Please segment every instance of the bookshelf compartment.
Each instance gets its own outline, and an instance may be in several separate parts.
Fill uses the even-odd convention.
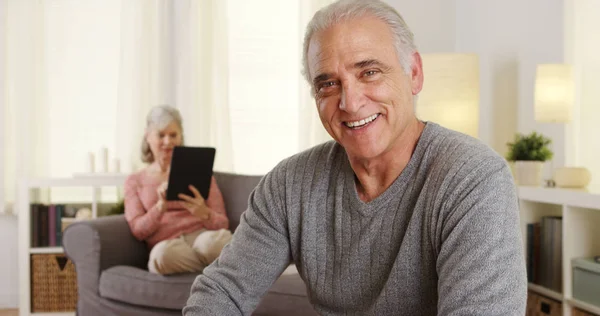
[[[582,258],[578,259],[573,259],[572,263],[573,271],[573,299],[584,302],[593,306],[600,306],[600,263],[595,262],[593,259]]]
[[[574,307],[573,310],[573,314],[570,316],[596,316],[600,315],[600,307],[599,307],[576,300],[568,300],[569,304]]]
[[[49,204],[35,203],[30,205],[30,247],[34,248],[57,247],[62,247],[62,233],[67,226],[73,222],[77,210],[84,208],[91,208],[90,204],[71,205],[73,204]]]
[[[75,310],[77,302],[77,289],[76,274],[74,264],[64,254],[33,254],[31,257],[31,277],[32,283],[31,289],[32,295],[31,312],[62,312]]]
[[[557,300],[551,299],[547,297],[532,291],[529,291],[528,294],[527,303],[526,316],[559,316],[563,314],[563,309],[562,302]]]
[[[586,258],[600,255],[600,228],[600,209],[589,209],[569,206],[567,207],[569,226],[568,224],[565,230],[565,248],[568,249],[568,254],[570,258]]]
[[[523,248],[526,254],[527,248],[527,234],[528,224],[537,223],[541,222],[541,219],[546,216],[555,216],[559,217],[563,215],[563,209],[562,205],[553,204],[536,202],[525,200],[520,200],[519,207],[520,205],[520,213],[521,231],[523,242]]]
[[[64,266],[65,259],[60,259],[59,269],[47,263],[53,261],[49,258],[64,258],[64,250],[58,244],[50,248],[50,242],[44,247],[34,244],[33,234],[34,212],[31,205],[39,204],[48,206],[61,204],[69,207],[68,217],[60,218],[60,224],[55,224],[55,229],[60,225],[62,231],[63,221],[65,227],[74,222],[76,211],[82,208],[88,208],[91,212],[91,218],[97,218],[115,206],[122,194],[122,188],[127,175],[121,174],[115,174],[109,175],[100,174],[83,177],[65,178],[40,178],[20,179],[18,183],[16,212],[18,216],[19,236],[19,316],[36,315],[69,316],[74,315],[75,306],[77,298],[75,283],[61,284],[61,280],[70,279],[76,280],[74,268],[69,260]],[[64,290],[54,291],[64,293],[59,297],[47,297],[41,294],[49,292],[40,288],[47,287],[62,287]],[[60,279],[58,283],[51,281],[55,275]],[[66,295],[67,292],[75,295]],[[37,228],[39,234],[39,222]]]
[[[519,204],[520,208],[520,213],[521,221],[525,223],[532,223],[539,222],[542,217],[551,216],[555,216],[559,217],[563,215],[563,209],[562,205],[536,202],[524,200],[521,200]]]
[[[563,289],[563,257],[562,242],[563,218],[564,210],[562,205],[543,203],[521,200],[520,205],[521,226],[527,267],[528,281],[531,284],[550,291],[562,295]]]

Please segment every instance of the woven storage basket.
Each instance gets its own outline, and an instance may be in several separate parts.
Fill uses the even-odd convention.
[[[77,288],[75,267],[71,260],[62,254],[35,254],[31,256],[31,278],[32,282],[31,287],[31,308],[32,312],[50,312],[75,311],[77,300]]]
[[[563,314],[562,309],[562,302],[557,301],[546,297],[531,291],[528,292],[527,305],[526,316],[560,316]]]
[[[582,310],[576,309],[578,308],[573,308],[572,313],[571,315],[574,316],[596,316],[596,315],[586,312]]]

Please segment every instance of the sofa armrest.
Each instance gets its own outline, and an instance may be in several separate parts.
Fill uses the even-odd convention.
[[[77,275],[78,299],[78,315],[88,315],[94,308],[103,309],[98,305],[100,301],[99,286],[101,272],[113,266],[120,265],[132,266],[146,268],[148,257],[148,251],[145,243],[139,241],[134,238],[123,215],[111,216],[89,221],[77,222],[68,226],[63,235],[62,241],[66,256],[74,262]]]
[[[66,255],[74,262],[77,268],[84,268],[98,277],[102,271],[117,265],[133,266],[143,268],[147,267],[148,254],[148,250],[144,242],[139,241],[133,236],[127,223],[123,215],[105,217],[93,220],[73,223],[64,231],[63,244]]]

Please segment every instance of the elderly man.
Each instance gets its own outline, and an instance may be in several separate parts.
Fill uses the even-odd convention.
[[[516,192],[509,169],[503,159],[479,141],[430,122],[419,121],[414,112],[415,96],[420,92],[424,80],[421,58],[414,45],[413,35],[399,14],[381,1],[341,0],[319,11],[308,25],[304,42],[304,73],[313,90],[317,108],[324,127],[335,140],[286,159],[266,175],[250,197],[249,206],[231,242],[216,261],[194,283],[184,315],[249,315],[267,290],[290,262],[294,262],[307,287],[310,300],[317,312],[328,315],[524,315],[526,299],[526,275],[520,235]]]

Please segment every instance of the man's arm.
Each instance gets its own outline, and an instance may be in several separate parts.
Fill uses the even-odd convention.
[[[285,210],[285,172],[281,165],[263,178],[250,197],[247,211],[243,213],[240,224],[235,232],[232,240],[223,250],[219,258],[197,277],[191,288],[191,295],[182,313],[187,316],[206,315],[250,315],[257,305],[261,298],[290,262],[290,251]]]
[[[439,278],[438,287],[438,315],[503,315],[525,315],[527,280],[519,223],[519,209],[515,186],[508,168],[504,162],[499,159],[491,164],[493,168],[477,168],[462,183],[458,185],[457,193],[451,193],[441,235],[441,246],[438,253],[437,270]]]

